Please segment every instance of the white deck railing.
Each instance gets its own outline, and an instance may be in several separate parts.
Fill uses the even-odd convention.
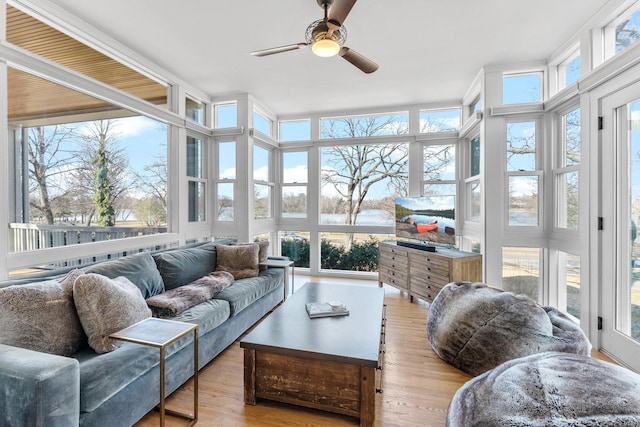
[[[41,249],[66,246],[103,241],[158,234],[167,232],[167,227],[133,227],[117,226],[111,227],[37,224],[9,223],[9,251],[16,253]],[[56,265],[81,265],[92,262],[121,257],[125,253],[116,253],[89,257],[62,263],[56,263]]]

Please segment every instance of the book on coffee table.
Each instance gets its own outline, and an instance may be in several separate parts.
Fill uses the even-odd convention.
[[[348,315],[349,312],[344,304],[338,301],[330,301],[332,302],[318,303],[306,303],[306,309],[310,318],[326,317],[337,316],[341,316]]]

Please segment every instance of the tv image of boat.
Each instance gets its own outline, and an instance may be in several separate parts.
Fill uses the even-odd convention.
[[[417,223],[415,224],[417,232],[419,233],[423,233],[437,230],[438,226],[438,221],[433,221],[435,222],[427,223]]]

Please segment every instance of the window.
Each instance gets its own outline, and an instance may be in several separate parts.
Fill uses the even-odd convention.
[[[569,86],[574,83],[580,78],[581,74],[581,59],[579,49],[578,49],[564,61],[558,65],[558,89],[560,90],[564,88]]]
[[[430,145],[425,145],[423,149],[423,195],[456,195],[456,152],[454,144],[434,144]]]
[[[479,97],[473,102],[472,102],[469,108],[472,115],[477,112],[481,112],[482,110],[482,99],[483,98]]]
[[[236,176],[236,145],[235,141],[218,142],[218,172],[217,195],[217,219],[220,221],[234,221],[234,191]]]
[[[527,73],[525,74],[505,74],[503,77],[503,84],[502,88],[503,96],[503,104],[512,104],[538,102],[542,101],[542,73]]]
[[[352,145],[328,147],[321,148],[321,215],[320,220],[322,224],[369,225],[394,225],[394,198],[398,195],[405,195],[408,181],[408,148],[406,142],[397,144],[363,145]]]
[[[361,234],[321,233],[321,246],[320,250],[321,254],[321,270],[328,270],[357,271],[372,272],[376,272],[378,268],[378,242],[384,240],[392,239],[396,236],[385,234]]]
[[[465,181],[466,192],[466,220],[478,223],[481,219],[481,208],[482,196],[480,179],[481,165],[481,155],[480,136],[476,135],[469,140],[468,145],[468,156],[467,169]]]
[[[215,124],[215,128],[228,128],[237,127],[237,105],[234,101],[233,103],[229,103],[217,104],[214,106]]]
[[[479,135],[472,138],[470,142],[470,171],[469,176],[476,176],[480,175],[481,169],[481,160],[480,156],[481,152],[480,147],[480,137]]]
[[[508,179],[508,226],[539,226],[539,192],[541,175],[537,170],[537,154],[536,121],[524,121],[522,122],[507,122],[506,127],[507,138],[506,143],[506,167]]]
[[[307,151],[303,152],[286,152],[282,153],[283,159],[282,210],[282,217],[287,218],[307,218],[307,194],[308,172],[308,166]]]
[[[460,127],[460,110],[456,108],[457,109],[435,110],[421,110],[419,114],[420,133],[443,132],[457,132]]]
[[[206,193],[206,183],[203,173],[204,168],[203,144],[201,140],[192,136],[187,136],[187,167],[188,195],[189,199],[188,204],[188,218],[190,222],[196,222],[205,221]]]
[[[540,282],[541,249],[535,248],[503,247],[502,252],[502,278],[503,290],[519,294],[523,294],[528,296],[539,303],[541,303]]]
[[[167,125],[45,80],[12,68],[7,69],[9,84],[7,88],[9,138],[18,154],[27,158],[9,163],[16,183],[15,188],[24,190],[13,192],[10,232],[9,247],[14,252],[167,232]],[[102,115],[95,111],[108,111]]]
[[[185,97],[185,115],[187,119],[195,123],[204,124],[204,104],[198,101],[188,97]]]
[[[636,9],[635,11],[625,13],[612,24],[615,28],[614,32],[615,36],[615,55],[623,51],[628,47],[637,42],[640,37],[640,9]]]
[[[324,118],[320,120],[320,125],[321,139],[356,138],[397,135],[404,135],[408,134],[408,113],[404,112],[395,114],[384,114],[368,116],[352,116],[336,118]]]
[[[580,319],[581,298],[580,295],[581,290],[580,283],[580,256],[564,252],[558,252],[558,277],[559,299],[559,309],[571,315],[577,319]]]
[[[273,188],[273,182],[270,182],[270,164],[271,152],[268,150],[257,145],[254,145],[253,152],[253,170],[254,192],[254,218],[256,219],[272,217],[272,209],[271,211]]]
[[[555,210],[556,214],[555,226],[559,228],[578,229],[579,213],[578,199],[579,193],[579,170],[581,155],[581,111],[579,107],[561,115],[561,136],[556,163],[556,168],[554,169],[556,202]]]
[[[279,126],[280,130],[279,135],[279,139],[281,142],[298,141],[305,141],[310,140],[311,136],[311,128],[309,118],[304,120],[286,121],[279,122]]]
[[[280,234],[281,255],[287,257],[294,262],[294,266],[297,267],[310,268],[310,244],[309,246],[310,238],[310,233],[307,231],[285,231]]]
[[[254,110],[253,115],[253,127],[265,135],[270,136],[272,135],[272,121],[259,112]]]

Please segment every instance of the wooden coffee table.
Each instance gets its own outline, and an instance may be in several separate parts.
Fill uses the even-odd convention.
[[[384,300],[384,289],[376,287],[307,283],[240,341],[240,345],[244,350],[244,388],[245,404],[256,404],[257,398],[273,400],[353,416],[359,418],[361,427],[373,425],[375,413],[376,373],[380,365],[383,344]],[[338,300],[346,304],[350,314],[346,316],[318,318],[310,319],[305,309],[305,302],[324,302]]]

